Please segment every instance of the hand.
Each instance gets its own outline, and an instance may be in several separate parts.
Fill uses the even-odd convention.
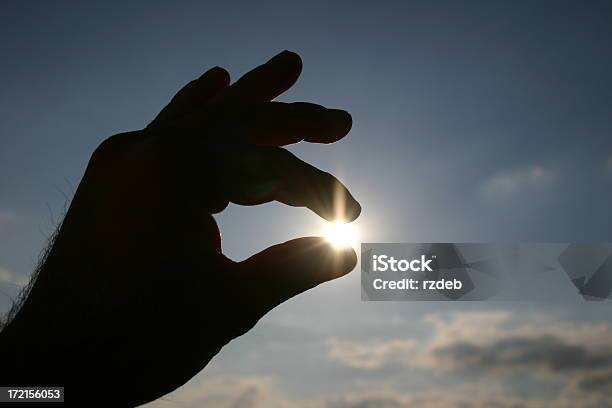
[[[282,302],[321,283],[347,274],[357,264],[354,249],[334,250],[319,237],[300,238],[271,247],[239,263],[222,255],[221,236],[212,214],[222,211],[230,203],[253,205],[276,200],[292,206],[307,207],[324,218],[351,221],[358,217],[361,207],[336,178],[298,159],[280,146],[298,142],[333,143],[347,134],[352,124],[349,113],[308,103],[269,102],[292,86],[301,72],[301,60],[296,54],[284,51],[231,85],[227,71],[215,67],[185,86],[145,129],[113,136],[102,143],[93,155],[52,248],[21,311],[2,334],[2,341],[28,351],[28,366],[17,365],[1,375],[28,383],[65,385],[68,402],[120,406],[130,406],[151,401],[179,387],[200,371],[226,343],[249,330],[263,315]]]

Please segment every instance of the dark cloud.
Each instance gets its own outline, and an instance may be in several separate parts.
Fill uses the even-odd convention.
[[[576,387],[581,391],[595,393],[604,392],[612,394],[612,368],[610,370],[589,375],[579,379],[576,383]]]
[[[537,337],[522,337],[518,336],[500,339],[484,344],[479,344],[462,341],[448,344],[433,351],[435,357],[443,361],[450,362],[457,367],[479,367],[485,369],[495,369],[506,370],[518,368],[543,369],[557,373],[588,371],[599,370],[612,367],[612,349],[598,350],[587,344],[569,344],[564,339],[549,335],[544,335]]]
[[[491,397],[447,395],[446,393],[441,392],[436,394],[410,395],[402,395],[372,396],[364,395],[347,397],[327,402],[323,404],[322,408],[541,408],[545,407],[542,403],[507,399],[503,397]]]

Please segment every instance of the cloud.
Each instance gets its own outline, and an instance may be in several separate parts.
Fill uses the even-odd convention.
[[[330,398],[321,405],[322,408],[537,408],[552,407],[549,401],[529,401],[498,395],[485,395],[481,392],[456,391],[450,392],[442,391],[440,392],[427,392],[411,394],[389,393],[377,395],[377,394],[364,393],[334,398]]]
[[[434,333],[433,337],[436,344],[443,344],[447,340],[457,341],[466,340],[492,338],[497,338],[503,335],[505,326],[511,323],[513,318],[512,312],[504,311],[479,311],[481,312],[459,313],[454,313],[449,315],[433,314],[425,315],[423,321],[432,327]]]
[[[574,382],[574,387],[581,391],[588,392],[603,392],[607,393],[612,394],[612,369],[606,370],[608,371],[597,372],[593,374],[587,375],[581,378]]]
[[[286,390],[272,376],[206,375],[197,377],[176,392],[150,404],[145,408],[167,408],[179,406],[185,408],[326,408],[604,408],[612,408],[612,325],[550,320],[517,321],[512,313],[501,311],[434,314],[423,316],[423,322],[431,329],[428,335],[417,340],[400,338],[381,341],[359,341],[335,338],[326,340],[328,361],[353,370],[342,375],[356,375],[353,389],[299,398]],[[405,387],[402,368],[406,369],[405,374],[422,378],[419,386]],[[537,389],[547,389],[547,393],[519,392],[517,379]],[[383,371],[389,367],[395,367],[393,371]],[[390,381],[395,375],[399,381]]]
[[[512,377],[530,378],[534,382],[557,382],[563,391],[559,397],[575,399],[581,401],[588,397],[599,402],[606,400],[612,389],[612,326],[608,324],[565,322],[534,322],[518,325],[508,312],[478,312],[443,315],[435,314],[427,316],[423,319],[432,329],[431,337],[416,343],[398,339],[372,343],[349,342],[334,338],[328,341],[328,358],[332,361],[359,370],[381,370],[392,365],[401,365],[406,368],[422,370],[437,375],[449,375],[456,379],[463,378],[462,373],[471,374],[467,377],[485,382],[492,377],[501,382],[510,381]]]
[[[555,170],[538,165],[534,165],[526,168],[519,169],[512,172],[497,174],[488,179],[482,186],[482,193],[488,197],[501,197],[510,196],[519,193],[537,191],[555,182],[557,178],[557,173]]]
[[[443,347],[433,350],[435,360],[441,364],[448,364],[457,369],[475,368],[480,370],[495,371],[511,371],[519,369],[534,370],[555,374],[589,372],[605,369],[612,366],[612,349],[607,348],[603,349],[594,348],[587,344],[582,345],[570,343],[561,338],[549,335],[540,335],[536,337],[528,337],[517,335],[482,344],[466,341],[455,342]]]
[[[205,406],[209,408],[372,408],[568,408],[572,407],[589,408],[612,408],[612,399],[605,397],[574,399],[570,395],[556,401],[533,399],[527,400],[485,387],[474,385],[450,389],[442,388],[409,393],[371,388],[363,391],[317,396],[307,399],[295,399],[284,393],[271,377],[226,376],[210,377],[201,382],[192,381],[179,391],[145,406],[145,408],[165,408],[179,406],[183,408],[199,408]]]
[[[211,408],[300,408],[301,405],[292,402],[281,392],[273,379],[266,376],[219,375],[202,379],[198,376],[178,390],[143,407],[148,408],[165,408],[169,407],[196,408],[204,407]]]
[[[394,340],[376,344],[367,345],[356,342],[332,338],[327,341],[329,349],[329,358],[349,367],[368,370],[381,368],[390,364],[395,364],[404,365],[410,362],[405,360],[418,348],[418,342],[409,340]]]
[[[0,285],[5,284],[20,286],[25,286],[28,282],[27,277],[21,276],[7,269],[0,266]]]

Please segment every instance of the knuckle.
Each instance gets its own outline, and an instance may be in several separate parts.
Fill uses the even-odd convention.
[[[92,154],[91,160],[89,161],[96,162],[103,161],[113,154],[117,150],[117,146],[119,143],[119,135],[114,135],[101,142]]]

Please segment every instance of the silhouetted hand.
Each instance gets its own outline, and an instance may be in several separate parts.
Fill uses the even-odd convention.
[[[295,53],[283,52],[231,85],[227,71],[215,67],[185,86],[145,129],[113,136],[102,143],[93,155],[53,245],[25,304],[0,338],[3,353],[9,346],[15,355],[2,363],[1,385],[65,385],[67,401],[82,405],[131,406],[151,401],[179,387],[201,370],[225,343],[249,330],[264,314],[282,302],[325,281],[342,276],[353,269],[357,261],[353,249],[334,250],[320,238],[303,238],[276,245],[240,263],[223,256],[219,230],[212,215],[224,209],[230,203],[253,205],[275,200],[294,206],[305,206],[326,219],[342,218],[350,222],[359,215],[360,207],[342,184],[332,176],[305,163],[280,146],[298,142],[332,143],[346,135],[352,126],[349,113],[312,104],[269,102],[292,86],[301,72],[301,60]]]

